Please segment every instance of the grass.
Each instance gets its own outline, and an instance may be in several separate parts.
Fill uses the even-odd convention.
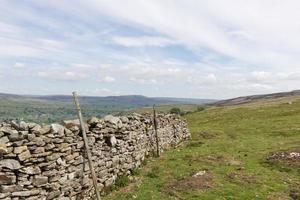
[[[194,200],[203,199],[207,200],[224,199],[237,199],[246,200],[250,199],[265,200],[272,200],[299,199],[300,172],[299,167],[282,163],[270,163],[265,160],[270,153],[285,150],[299,148],[300,144],[300,101],[296,100],[291,104],[282,102],[269,104],[237,106],[206,109],[205,111],[193,113],[186,116],[193,140],[187,142],[180,148],[167,151],[159,158],[150,158],[147,163],[137,175],[139,182],[129,184],[125,195],[123,190],[115,191],[103,198],[105,200],[124,200],[129,199],[150,200],[167,199],[165,200],[180,199]],[[166,187],[202,170],[208,171],[213,177],[213,184],[211,188],[205,189],[187,189],[183,191],[173,191]]]

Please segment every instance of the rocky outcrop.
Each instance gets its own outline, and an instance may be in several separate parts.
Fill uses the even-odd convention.
[[[58,199],[89,199],[92,191],[92,182],[86,157],[84,150],[84,143],[80,131],[78,120],[66,120],[61,124],[41,125],[34,123],[18,122],[0,123],[0,200],[35,199],[43,200]],[[152,118],[152,115],[144,115],[135,114],[128,116],[116,117],[110,115],[100,119],[94,117],[87,121],[86,125],[88,138],[95,170],[97,175],[98,187],[101,189],[114,183],[118,176],[131,173],[136,168],[140,166],[142,161],[156,149]],[[157,115],[160,151],[176,145],[182,141],[188,139],[190,135],[187,129],[185,120],[176,115],[161,115]]]

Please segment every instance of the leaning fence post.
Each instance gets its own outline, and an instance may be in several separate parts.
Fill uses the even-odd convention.
[[[90,149],[89,150],[88,140],[86,134],[86,132],[82,116],[79,102],[78,97],[76,92],[73,92],[73,96],[77,111],[78,116],[80,123],[82,133],[85,146],[85,148],[87,155],[89,166],[91,173],[94,187],[97,199],[98,200],[100,200],[100,194],[97,187],[97,181],[95,173],[93,166]]]
[[[156,114],[155,105],[153,105],[153,121],[155,133],[156,140],[156,144],[157,156],[158,157],[160,156],[159,145],[159,141],[157,129],[157,125]]]

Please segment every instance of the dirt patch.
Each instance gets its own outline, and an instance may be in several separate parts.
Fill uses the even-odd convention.
[[[227,165],[233,166],[237,166],[238,167],[242,165],[242,162],[241,161],[236,159],[236,158],[229,156],[228,156],[223,159],[226,161]]]
[[[292,186],[291,191],[290,189],[289,196],[294,200],[300,200],[300,184],[299,184]]]
[[[251,184],[259,182],[257,181],[257,177],[254,175],[247,174],[246,172],[241,172],[242,171],[238,172],[232,172],[227,174],[227,176],[231,182],[242,183],[244,183]]]
[[[188,148],[191,147],[189,148],[194,147],[201,147],[204,143],[200,141],[191,141],[185,145],[187,146],[186,147]]]
[[[242,162],[231,156],[215,155],[211,155],[207,156],[203,159],[209,163],[216,163],[225,164],[231,166],[236,166],[238,167],[242,165]]]
[[[203,131],[199,133],[202,138],[207,139],[212,139],[217,137],[218,135],[218,133],[209,131]]]
[[[231,156],[217,155],[196,156],[187,155],[183,158],[183,159],[189,163],[196,162],[204,162],[210,165],[227,165],[232,166],[241,167],[243,163],[235,158]]]
[[[291,198],[287,195],[289,194],[275,194],[277,193],[268,195],[266,200],[291,200]]]
[[[207,171],[203,170],[205,171],[200,171],[190,176],[184,178],[180,180],[175,181],[168,184],[164,187],[164,190],[167,192],[176,192],[174,191],[180,192],[188,190],[203,190],[208,189],[213,187],[213,177],[211,173]]]
[[[300,150],[298,149],[296,150],[283,151],[272,153],[267,157],[267,161],[272,162],[277,161],[287,163],[287,164],[300,165]]]

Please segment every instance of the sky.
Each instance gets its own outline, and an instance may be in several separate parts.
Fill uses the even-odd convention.
[[[183,0],[88,0],[0,0],[0,92],[22,94],[70,94],[75,90],[82,95],[102,96],[115,95],[139,95],[169,97],[211,98],[221,99],[247,95],[268,93],[300,89],[300,0]]]

